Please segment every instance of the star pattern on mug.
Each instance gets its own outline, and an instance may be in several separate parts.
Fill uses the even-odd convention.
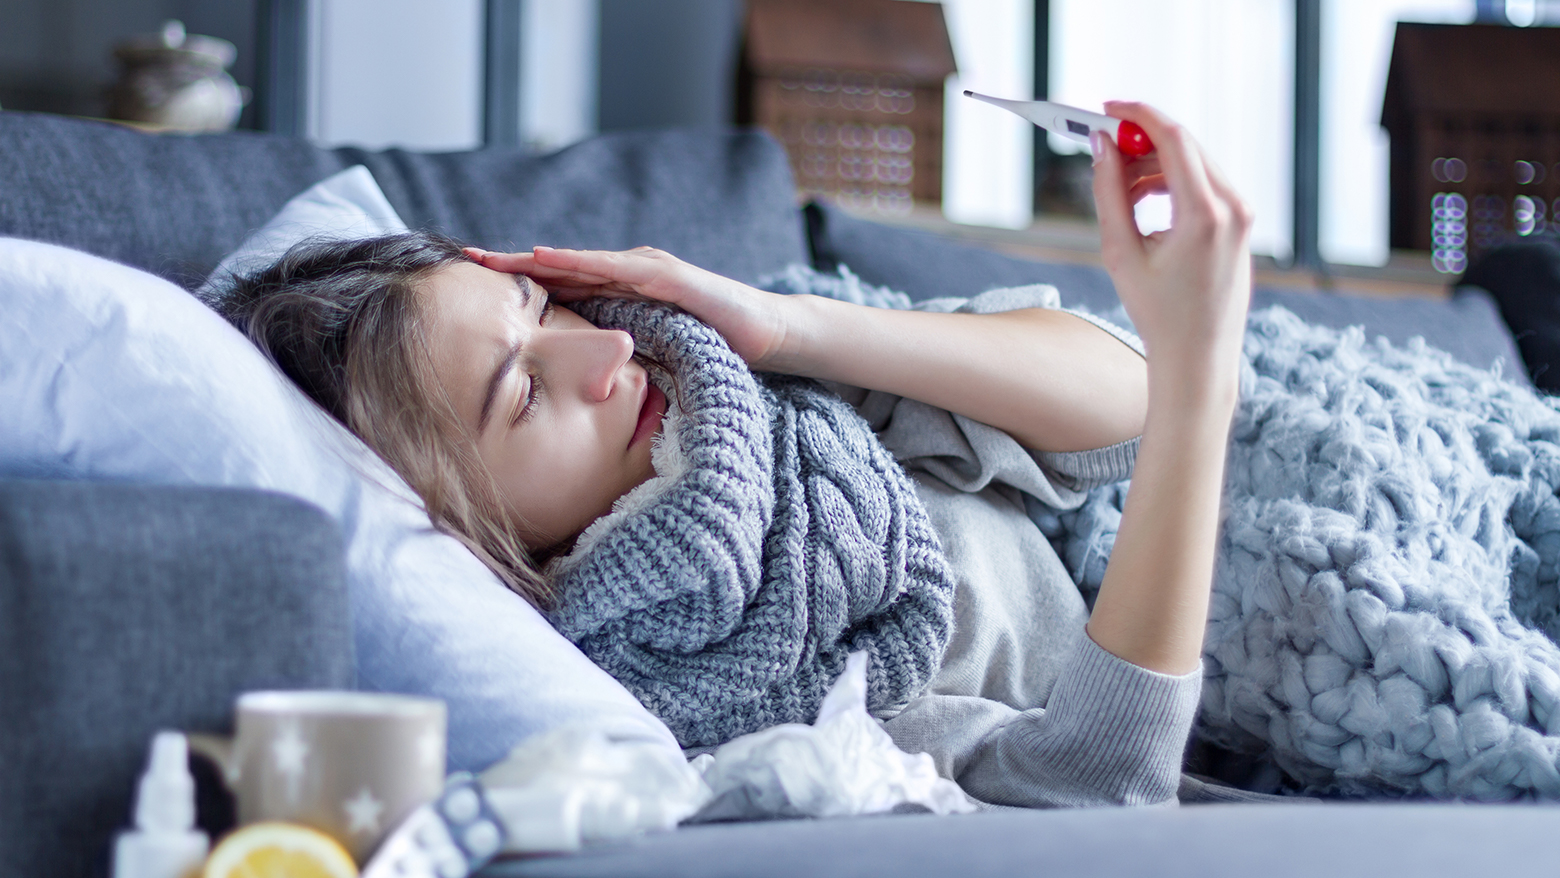
[[[276,771],[286,778],[289,799],[296,800],[298,793],[299,782],[304,770],[304,764],[310,752],[310,746],[304,740],[296,724],[288,724],[281,729],[271,746]]]
[[[355,797],[344,802],[343,807],[347,814],[349,822],[348,831],[354,835],[361,833],[373,834],[378,832],[380,827],[380,815],[384,808],[384,804],[376,798],[368,787],[364,785]]]

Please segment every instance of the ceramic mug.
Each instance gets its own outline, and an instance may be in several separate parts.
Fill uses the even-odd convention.
[[[440,795],[445,777],[447,715],[442,700],[375,693],[315,690],[251,692],[238,698],[234,737],[189,734],[191,748],[216,762],[236,800],[239,825],[266,820],[280,820],[309,825],[333,836],[361,863],[412,810]]]

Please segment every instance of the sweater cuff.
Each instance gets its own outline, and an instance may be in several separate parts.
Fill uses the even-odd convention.
[[[1132,475],[1141,440],[1141,435],[1107,447],[1073,452],[1030,452],[1037,463],[1048,473],[1072,490],[1081,492],[1127,479]]]
[[[1069,657],[1044,710],[1028,710],[997,731],[982,746],[993,751],[976,760],[958,781],[972,795],[988,802],[1026,806],[1144,805],[1174,801],[1178,787],[1184,752],[1200,696],[1202,668],[1180,676],[1157,673],[1125,661],[1102,649],[1085,633]]]

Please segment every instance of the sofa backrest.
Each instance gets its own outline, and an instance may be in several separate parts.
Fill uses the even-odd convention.
[[[434,227],[486,249],[527,248],[534,244],[615,249],[651,244],[718,273],[749,281],[807,257],[786,155],[770,138],[759,132],[666,130],[603,135],[546,156],[499,148],[440,154],[317,147],[305,140],[251,132],[198,135],[150,134],[114,124],[40,114],[0,111],[0,234],[70,246],[151,271],[192,289],[246,234],[264,224],[289,198],[326,176],[353,164],[366,164],[402,218],[413,227]]]

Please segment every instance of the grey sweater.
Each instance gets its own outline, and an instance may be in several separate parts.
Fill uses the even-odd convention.
[[[901,749],[931,754],[941,774],[958,782],[973,798],[994,805],[1034,807],[1164,803],[1176,800],[1183,754],[1200,694],[1201,671],[1174,677],[1135,666],[1101,649],[1083,632],[1088,610],[1060,559],[1025,511],[1024,493],[1058,509],[1076,508],[1089,488],[1130,477],[1138,440],[1087,452],[1031,454],[1000,430],[918,402],[874,391],[836,387],[859,410],[913,476],[956,575],[955,633],[940,673],[925,691],[884,722]],[[970,300],[939,299],[917,306],[925,310],[988,313],[1031,307],[1060,307],[1054,288],[1036,286],[992,291]],[[1090,315],[1079,314],[1140,352],[1137,337]]]

